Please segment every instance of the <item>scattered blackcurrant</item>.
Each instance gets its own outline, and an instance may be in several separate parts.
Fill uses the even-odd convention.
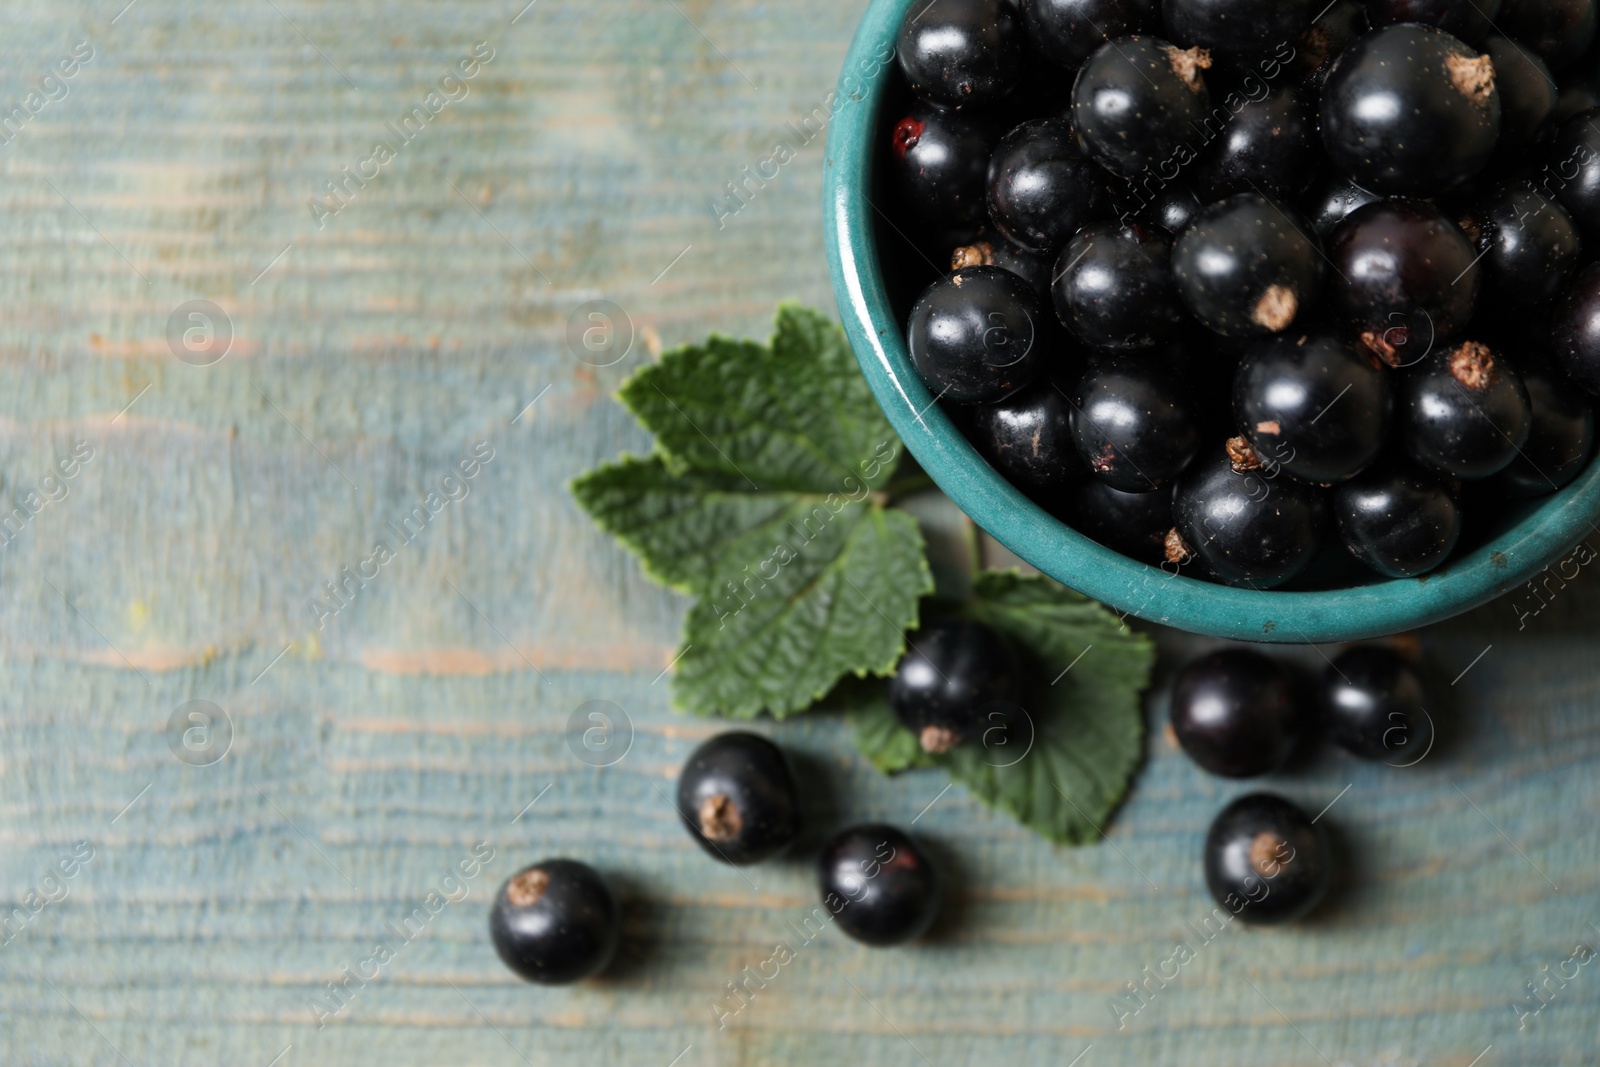
[[[917,736],[923,750],[939,754],[961,744],[982,744],[991,730],[1008,731],[1017,725],[1022,670],[1016,648],[1003,634],[977,621],[951,618],[925,625],[908,637],[908,647],[888,684],[889,703],[900,723]]]
[[[1322,900],[1330,880],[1331,854],[1325,831],[1294,804],[1274,794],[1256,793],[1234,800],[1213,821],[1204,845],[1204,863],[1207,885],[1215,900],[1241,920],[1253,924],[1274,924],[1295,921],[1308,913]]]
[[[1492,293],[1498,309],[1521,311],[1552,300],[1578,266],[1582,242],[1570,216],[1558,202],[1544,196],[1527,183],[1507,183],[1496,188],[1463,219],[1462,228],[1478,248],[1485,292]]]
[[[1069,420],[1072,403],[1055,380],[1045,380],[997,404],[977,406],[969,432],[970,440],[987,461],[1012,484],[1043,506],[1053,507],[1066,487],[1084,478],[1088,470],[1075,445]]]
[[[1426,756],[1434,741],[1434,724],[1425,707],[1425,694],[1419,675],[1395,650],[1381,645],[1360,645],[1344,651],[1331,662],[1322,679],[1321,726],[1330,739],[1359,758],[1407,766]]]
[[[1224,649],[1186,664],[1174,680],[1168,716],[1174,733],[1183,750],[1201,768],[1213,774],[1236,778],[1259,776],[1279,768],[1291,754],[1303,730],[1303,712],[1295,700],[1290,677],[1273,659],[1247,649]]]
[[[729,732],[713,737],[696,748],[685,763],[678,780],[677,806],[687,829],[708,854],[732,865],[756,864],[783,851],[798,837],[801,827],[798,791],[782,752],[768,739],[749,732]]]
[[[1238,193],[1253,192],[1283,200],[1302,193],[1315,166],[1318,147],[1314,122],[1301,92],[1293,86],[1285,86],[1258,99],[1247,98],[1215,142],[1200,157],[1195,166],[1196,184],[1209,201]]]
[[[1202,455],[1178,483],[1174,501],[1175,523],[1181,542],[1170,547],[1174,555],[1196,554],[1223,582],[1265,590],[1282,584],[1301,574],[1316,553],[1327,525],[1327,509],[1321,490],[1283,475],[1257,457],[1242,437]]]
[[[516,873],[499,889],[490,914],[490,934],[498,955],[510,969],[525,979],[543,984],[562,984],[574,982],[602,971],[615,953],[621,933],[620,909],[611,888],[597,872],[583,863],[566,859],[548,859]]]
[[[986,194],[988,161],[999,135],[989,119],[919,101],[912,104],[889,130],[888,178],[898,204],[922,227],[949,232],[974,229],[987,221]]]
[[[1189,465],[1200,445],[1200,420],[1192,402],[1193,394],[1179,374],[1161,357],[1135,356],[1103,356],[1091,361],[1073,391],[1069,422],[1078,451],[1094,477],[1127,492],[1147,492],[1169,483]]]
[[[839,927],[849,936],[871,946],[890,946],[910,941],[924,934],[933,923],[939,907],[939,880],[930,860],[907,834],[889,825],[861,825],[841,832],[827,843],[819,857],[819,885],[824,906],[832,912]]]
[[[1084,229],[1066,245],[1059,258],[1052,288],[1053,302],[1061,322],[1076,339],[1095,348],[1128,351],[1150,348],[1175,336],[1187,318],[1178,297],[1172,274],[1172,237],[1165,231],[1151,227],[1103,223]]]

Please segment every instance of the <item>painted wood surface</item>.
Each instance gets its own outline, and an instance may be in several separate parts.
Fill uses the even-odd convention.
[[[716,726],[669,713],[666,678],[684,602],[657,589],[575,510],[563,486],[579,470],[646,441],[608,394],[651,351],[717,330],[763,337],[778,298],[830,306],[817,201],[822,145],[794,125],[825,105],[859,4],[612,0],[485,3],[107,0],[13,6],[6,23],[0,116],[20,107],[0,152],[0,493],[15,512],[0,558],[0,897],[12,917],[0,956],[0,1062],[8,1064],[590,1064],[693,1067],[745,1064],[1592,1064],[1600,1041],[1600,969],[1562,962],[1600,939],[1596,602],[1586,570],[1535,616],[1505,601],[1422,635],[1448,696],[1441,748],[1405,772],[1320,755],[1267,784],[1327,813],[1349,861],[1334,903],[1296,930],[1195,932],[1210,909],[1196,858],[1208,818],[1243,787],[1201,776],[1153,730],[1150,763],[1103,845],[1073,851],[1046,846],[930,774],[880,778],[827,720],[765,727],[800,756],[816,831],[867,817],[916,825],[952,872],[949,913],[926,945],[869,952],[830,930],[806,944],[793,929],[815,903],[804,857],[740,872],[705,861],[664,800],[681,758]],[[614,877],[630,902],[625,958],[605,981],[549,991],[512,980],[485,941],[485,901],[514,866],[556,852],[590,860]],[[567,337],[574,311],[599,299],[625,309],[634,344],[577,359]],[[721,1028],[713,1006],[783,940],[795,957]],[[232,339],[219,363],[173,355],[195,300]],[[587,766],[568,722],[613,704],[615,763]],[[1133,1015],[1111,1007],[1125,985],[1165,969],[1181,939],[1197,953]],[[733,212],[724,185],[759,169],[781,140],[797,153]],[[381,539],[394,555],[332,612],[324,584],[360,572]],[[404,545],[391,529],[437,489],[438,512]],[[1525,984],[1565,970],[1535,1015]],[[479,448],[474,477],[445,482]],[[494,858],[464,880],[474,850]]]

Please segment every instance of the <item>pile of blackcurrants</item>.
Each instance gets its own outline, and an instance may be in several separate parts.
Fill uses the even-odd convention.
[[[622,936],[622,915],[618,900],[606,880],[594,868],[573,859],[547,859],[515,873],[500,889],[491,908],[490,936],[503,962],[519,976],[540,984],[565,984],[598,974],[610,964]],[[782,750],[761,735],[738,731],[717,735],[693,750],[680,773],[675,804],[689,834],[710,856],[736,867],[762,862],[782,854],[802,836],[800,791]],[[841,830],[822,847],[816,866],[824,915],[818,921],[835,923],[848,935],[870,946],[889,946],[914,939],[927,932],[938,912],[940,886],[938,875],[926,853],[908,833],[887,824],[864,824]]]
[[[1553,492],[1577,478],[1591,456],[1600,368],[1600,71],[1594,0],[916,0],[897,37],[898,75],[885,101],[873,200],[885,208],[880,244],[885,283],[906,324],[909,353],[924,382],[983,456],[1021,492],[1086,535],[1133,558],[1230,585],[1319,588],[1426,574],[1506,517],[1513,503]]]
[[[1174,679],[1169,706],[1170,725],[1176,741],[1195,763],[1210,773],[1232,778],[1250,778],[1282,768],[1305,736],[1317,731],[1357,757],[1400,767],[1415,766],[1433,750],[1434,726],[1418,671],[1399,652],[1386,645],[1360,645],[1337,655],[1309,695],[1278,661],[1246,648],[1226,648],[1188,663]],[[1310,817],[1294,803],[1273,793],[1253,793],[1234,800],[1215,818],[1204,844],[1205,878],[1214,898],[1237,918],[1252,924],[1282,923],[1303,917],[1321,901],[1337,864],[1318,814]]]

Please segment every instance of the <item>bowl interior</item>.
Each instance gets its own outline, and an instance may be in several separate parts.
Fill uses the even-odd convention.
[[[1125,557],[1070,529],[1011,486],[976,453],[923,385],[910,360],[899,310],[906,298],[885,283],[912,243],[892,225],[873,183],[880,112],[894,79],[892,50],[899,25],[912,0],[873,0],[858,28],[839,81],[827,143],[824,182],[826,240],[835,295],[843,323],[870,386],[891,423],[928,474],[975,522],[1040,571],[1124,614],[1219,638],[1292,643],[1357,640],[1410,629],[1453,616],[1524,584],[1545,567],[1567,555],[1591,532],[1600,513],[1600,462],[1593,462],[1573,484],[1550,496],[1506,507],[1496,523],[1465,540],[1445,566],[1421,578],[1388,580],[1375,577],[1343,588],[1308,591],[1240,589],[1187,578]],[[1507,611],[1535,610],[1531,597],[1513,599]]]

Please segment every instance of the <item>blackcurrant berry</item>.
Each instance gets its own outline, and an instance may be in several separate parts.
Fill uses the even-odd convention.
[[[548,859],[516,873],[499,889],[490,914],[490,935],[497,952],[508,968],[527,980],[544,984],[567,984],[598,973],[612,960],[620,938],[621,920],[618,902],[606,881],[589,866],[571,859]]]
[[[1368,32],[1370,27],[1367,10],[1358,0],[1333,0],[1300,37],[1295,59],[1303,76],[1305,88],[1312,93],[1313,103],[1334,63],[1346,48]]]
[[[1597,27],[1597,12],[1595,0],[1505,0],[1495,24],[1506,34],[1525,43],[1537,51],[1552,70],[1559,70],[1581,57],[1595,39]]]
[[[1288,800],[1273,794],[1259,793],[1237,798],[1215,818],[1207,835],[1203,852],[1207,885],[1214,899],[1245,923],[1274,924],[1294,921],[1312,911],[1326,893],[1331,871],[1330,849],[1324,829]]]
[[[1022,278],[1044,303],[1051,299],[1051,285],[1054,260],[1023,249],[1002,237],[989,237],[979,235],[952,249],[950,260],[950,270],[955,271],[964,267],[981,266],[993,266],[1008,270]]]
[[[1210,99],[1202,72],[1211,63],[1204,51],[1183,49],[1159,38],[1135,35],[1105,44],[1091,56],[1078,73],[1073,88],[1073,120],[1080,137],[1096,160],[1113,172],[1130,177],[1168,161],[1180,148],[1192,152],[1186,145],[1211,112]]]
[[[1379,29],[1349,46],[1331,69],[1321,94],[1321,128],[1328,155],[1337,167],[1365,188],[1388,195],[1431,197],[1475,175],[1491,157],[1499,132],[1501,107],[1492,62],[1449,34],[1431,27],[1407,23]]]
[[[1501,6],[1501,0],[1397,0],[1368,0],[1367,12],[1374,26],[1385,26],[1400,23],[1420,23],[1436,27],[1472,45],[1480,45],[1491,32]]]
[[[1327,522],[1326,505],[1321,490],[1288,477],[1265,465],[1241,438],[1229,442],[1230,449],[1216,448],[1201,456],[1178,483],[1174,501],[1176,528],[1182,543],[1180,549],[1196,555],[1225,583],[1261,589],[1276,587],[1301,574],[1319,548]]]
[[[708,854],[734,866],[761,862],[783,851],[798,837],[801,827],[798,791],[782,752],[768,739],[749,732],[730,732],[713,737],[695,749],[680,772],[676,804],[687,829]]]
[[[924,751],[941,753],[961,744],[982,744],[988,731],[1012,729],[1022,688],[1022,669],[1017,651],[1008,638],[992,628],[972,620],[950,619],[927,624],[908,637],[908,647],[888,685],[889,703],[900,723],[917,736]]]
[[[1176,239],[1171,257],[1179,295],[1192,314],[1213,331],[1227,337],[1261,336],[1286,330],[1315,295],[1321,276],[1322,254],[1315,240],[1307,235],[1306,223],[1294,210],[1255,193],[1242,193],[1206,207]]]
[[[930,286],[917,300],[908,323],[908,350],[924,383],[932,393],[958,404],[996,402],[1034,382],[1052,355],[1036,333],[1040,321],[1038,299],[1021,277],[1001,268],[980,266],[960,269]]]
[[[1259,455],[1270,457],[1286,473],[1313,483],[1336,483],[1355,476],[1372,463],[1381,450],[1392,406],[1389,373],[1369,354],[1360,353],[1351,345],[1330,334],[1270,338],[1253,344],[1242,360],[1234,377],[1233,407],[1238,424]]]
[[[1163,22],[1173,38],[1184,45],[1235,53],[1265,51],[1264,45],[1277,42],[1293,42],[1310,24],[1321,5],[1314,6],[1311,0],[1162,0]]]
[[[1290,677],[1275,661],[1254,651],[1225,648],[1188,663],[1175,677],[1169,708],[1170,724],[1180,745],[1193,761],[1209,773],[1236,778],[1254,777],[1275,770],[1289,758],[1303,730],[1303,712],[1295,700]]]
[[[988,160],[999,134],[988,119],[918,101],[911,104],[889,132],[888,180],[897,202],[923,227],[951,232],[975,229],[987,221],[986,192]]]
[[[1395,650],[1379,645],[1364,645],[1351,648],[1334,658],[1322,680],[1321,724],[1329,739],[1358,757],[1403,766],[1421,759],[1432,747],[1434,731],[1431,717],[1425,709],[1425,690],[1415,670]]]
[[[1285,86],[1258,99],[1246,99],[1217,139],[1201,154],[1195,169],[1195,183],[1208,200],[1220,199],[1236,193],[1253,192],[1283,200],[1294,197],[1304,190],[1321,149],[1314,124],[1300,91],[1292,86]]]
[[[1172,275],[1171,257],[1172,239],[1166,232],[1150,227],[1102,223],[1084,229],[1065,246],[1057,262],[1052,290],[1053,303],[1059,318],[1073,336],[1090,347],[1125,352],[1147,349],[1174,337],[1188,319],[1179,300]]]
[[[1012,241],[1040,255],[1054,256],[1075,232],[1102,217],[1109,209],[1109,195],[1104,184],[1104,171],[1078,149],[1070,123],[1063,118],[1030,121],[1014,129],[1002,139],[990,161],[988,175],[988,211],[997,229]]]
[[[1117,489],[1098,479],[1089,478],[1075,484],[1066,491],[1062,514],[1074,529],[1102,545],[1138,561],[1158,566],[1167,561],[1165,550],[1167,536],[1173,525],[1172,491],[1170,487],[1146,493],[1130,493]]]
[[[1368,348],[1391,365],[1406,365],[1467,325],[1474,313],[1479,285],[1477,254],[1465,234],[1433,206],[1419,201],[1378,201],[1355,210],[1334,228],[1327,252],[1336,271],[1331,284],[1341,308]]]
[[[1368,191],[1336,172],[1328,172],[1303,199],[1305,214],[1314,232],[1325,241],[1330,237],[1336,226],[1357,209],[1383,199],[1379,194]]]
[[[1551,324],[1551,339],[1558,367],[1578,386],[1593,396],[1600,396],[1600,262],[1584,268],[1567,286],[1554,307]]]
[[[909,836],[893,826],[870,824],[843,830],[824,846],[819,859],[819,883],[823,904],[832,912],[839,927],[851,938],[872,946],[892,946],[916,939],[928,930],[938,913],[940,881],[931,861]]]
[[[1520,162],[1525,154],[1546,131],[1546,125],[1558,103],[1559,93],[1549,69],[1536,53],[1516,42],[1497,34],[1489,37],[1481,46],[1493,62],[1496,88],[1501,100],[1500,131],[1495,152],[1501,160]]]
[[[1075,445],[1069,422],[1071,402],[1054,380],[1045,380],[996,404],[976,406],[968,437],[982,456],[1015,487],[1045,508],[1057,507],[1061,493],[1070,485],[1085,478],[1088,470]]]
[[[1553,162],[1538,178],[1541,192],[1553,193],[1583,231],[1591,237],[1600,238],[1600,106],[1571,116],[1561,127],[1551,153]]]
[[[1155,28],[1158,21],[1158,0],[1023,0],[1023,11],[1026,27],[1035,46],[1051,62],[1068,69],[1077,69],[1098,49],[1111,39],[1147,32]]]
[[[915,93],[931,101],[951,107],[991,104],[1012,92],[1021,77],[1025,38],[1021,18],[1011,0],[920,0],[908,9],[897,38],[896,53],[900,67]]]
[[[1499,186],[1462,220],[1462,227],[1479,251],[1484,291],[1492,294],[1498,310],[1524,310],[1552,300],[1578,266],[1582,243],[1571,217],[1559,203],[1542,195],[1527,182],[1512,182]]]
[[[1458,540],[1462,521],[1459,506],[1438,478],[1399,465],[1385,464],[1335,488],[1332,507],[1341,540],[1350,554],[1377,573],[1392,578],[1412,577],[1430,572],[1450,556]]]
[[[1134,208],[1138,220],[1144,224],[1161,228],[1173,235],[1184,229],[1203,208],[1205,204],[1191,185],[1180,182],[1173,182],[1165,185],[1147,200],[1142,200]]]
[[[1398,433],[1410,457],[1428,469],[1454,478],[1472,479],[1488,477],[1510,464],[1532,428],[1529,396],[1517,372],[1481,342],[1469,341],[1435,352],[1407,371],[1398,400]]]
[[[1583,84],[1571,84],[1561,86],[1557,106],[1550,119],[1551,124],[1559,130],[1573,117],[1583,112],[1600,106],[1600,94],[1594,86]],[[1553,186],[1547,191],[1553,194],[1554,190]]]
[[[1182,473],[1192,460],[1200,444],[1200,423],[1192,392],[1167,359],[1145,356],[1104,356],[1092,360],[1073,391],[1069,422],[1077,449],[1094,477],[1127,492],[1147,492],[1166,484]]]
[[[1552,370],[1527,366],[1520,371],[1532,408],[1532,424],[1528,438],[1510,464],[1489,480],[1491,489],[1508,498],[1530,498],[1552,493],[1573,481],[1586,466],[1594,450],[1595,418],[1592,400],[1587,394],[1573,388]]]

